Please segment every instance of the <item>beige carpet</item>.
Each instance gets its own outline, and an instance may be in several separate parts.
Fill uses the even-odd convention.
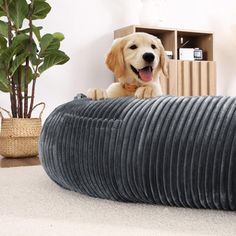
[[[210,210],[199,210],[147,205],[145,204],[130,204],[92,198],[62,189],[52,182],[46,175],[41,166],[33,167],[21,167],[6,169],[0,169],[0,236],[27,236],[42,235],[49,236],[53,235],[58,236],[64,235],[72,236],[77,235],[81,236],[86,235],[98,236],[115,235],[123,236],[127,235],[132,236],[172,235],[176,236],[181,235],[191,236],[198,235],[231,236],[236,235],[236,213]]]

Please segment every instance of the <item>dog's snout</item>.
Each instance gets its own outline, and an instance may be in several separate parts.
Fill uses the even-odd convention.
[[[150,63],[154,61],[155,57],[156,56],[152,53],[145,53],[143,54],[143,58],[146,62]]]

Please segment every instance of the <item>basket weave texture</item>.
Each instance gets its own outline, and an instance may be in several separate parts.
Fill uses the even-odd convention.
[[[2,121],[0,136],[0,154],[5,157],[12,157],[14,158],[19,157],[23,157],[38,156],[38,142],[41,129],[41,119],[39,118],[26,119],[12,118],[3,118]]]
[[[0,155],[10,158],[25,157],[30,157],[38,155],[38,146],[39,138],[42,126],[42,122],[41,119],[43,111],[45,107],[45,103],[38,103],[33,109],[40,105],[43,105],[43,109],[40,114],[38,118],[12,118],[10,112],[2,108],[0,109],[7,113],[10,118],[4,118],[0,111]]]

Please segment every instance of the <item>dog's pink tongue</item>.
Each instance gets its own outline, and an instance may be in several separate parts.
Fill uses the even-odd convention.
[[[139,74],[140,78],[144,81],[151,81],[152,79],[152,72],[150,67],[146,68],[139,70]]]

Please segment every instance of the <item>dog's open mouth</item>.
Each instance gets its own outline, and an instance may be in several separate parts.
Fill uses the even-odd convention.
[[[137,69],[131,65],[131,68],[133,72],[137,75],[138,75],[138,78],[146,82],[151,81],[153,77],[152,73],[153,69],[151,66],[147,66],[141,69]]]

